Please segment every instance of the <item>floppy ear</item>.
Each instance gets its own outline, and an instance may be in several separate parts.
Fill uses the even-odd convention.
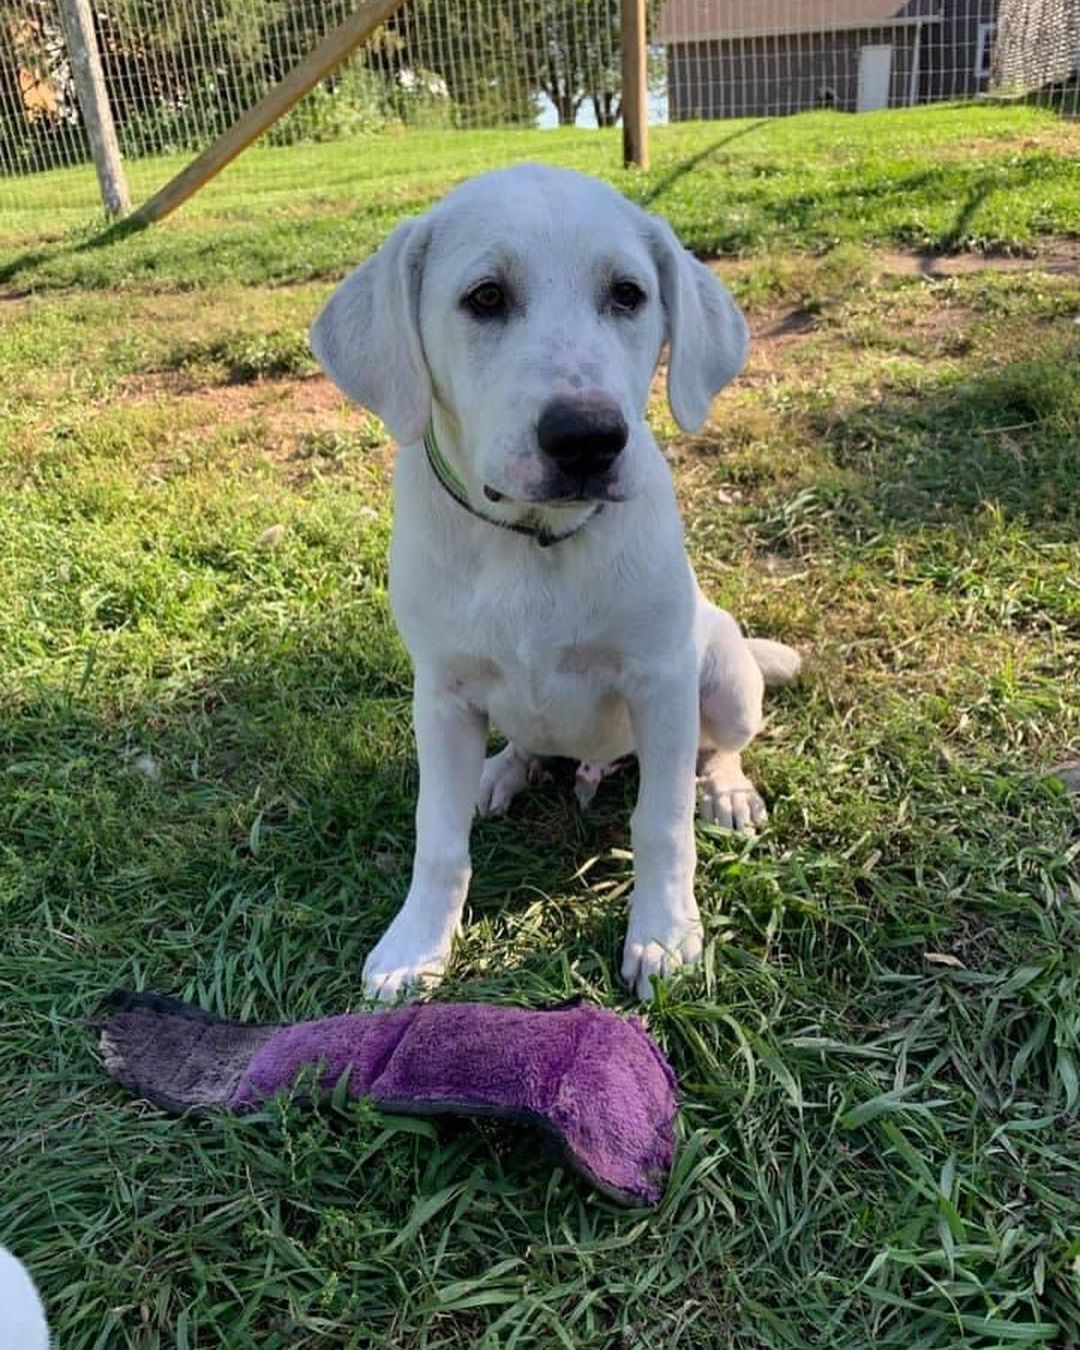
[[[659,219],[650,220],[650,241],[660,277],[661,295],[666,315],[669,348],[668,401],[679,427],[688,432],[698,431],[705,421],[714,395],[738,374],[747,358],[749,334],[745,318],[726,288],[680,244],[670,227]]]
[[[336,289],[316,319],[310,334],[311,348],[324,370],[345,395],[379,415],[399,444],[408,445],[421,440],[431,413],[431,381],[419,333],[419,292],[430,231],[424,221],[410,221],[399,226],[375,255],[350,274]]]

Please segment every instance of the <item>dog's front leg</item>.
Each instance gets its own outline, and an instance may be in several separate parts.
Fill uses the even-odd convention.
[[[405,902],[364,965],[363,984],[367,996],[392,1001],[407,987],[437,982],[442,975],[459,925],[470,878],[469,836],[477,798],[485,748],[486,719],[459,696],[450,680],[443,680],[434,672],[417,672],[413,704],[420,777],[412,880]]]
[[[682,966],[696,962],[702,950],[702,927],[693,889],[696,858],[694,832],[696,759],[700,724],[698,672],[692,659],[668,670],[661,679],[648,680],[628,698],[640,770],[639,796],[631,823],[635,878],[622,971],[623,978],[642,1000],[652,997],[651,976],[665,976]]]

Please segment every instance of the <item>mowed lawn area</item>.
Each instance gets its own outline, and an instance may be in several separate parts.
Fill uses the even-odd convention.
[[[979,107],[658,128],[648,176],[618,170],[618,133],[450,133],[251,153],[173,219],[142,235],[104,239],[85,211],[54,209],[64,177],[6,184],[0,224],[0,1232],[40,1280],[61,1350],[326,1347],[929,1348],[1080,1346],[1080,836],[1065,764],[1080,758],[1080,126],[1031,109]],[[680,1154],[667,1196],[652,1214],[616,1209],[547,1159],[531,1135],[490,1124],[405,1120],[325,1099],[311,1112],[283,1100],[246,1119],[168,1119],[106,1080],[88,1022],[112,987],[156,988],[230,1017],[291,1021],[359,1007],[361,963],[407,889],[416,785],[408,663],[388,613],[389,445],[377,421],[343,404],[307,354],[306,327],[331,285],[392,227],[467,174],[526,157],[599,172],[671,223],[735,288],[756,334],[751,362],[698,437],[679,435],[658,391],[650,417],[674,465],[692,557],[706,590],[754,632],[794,643],[807,657],[802,684],[770,698],[768,726],[747,758],[773,816],[756,840],[700,828],[698,890],[708,937],[704,968],[657,992],[645,1015],[681,1078]],[[440,997],[540,1006],[580,994],[621,1011],[636,1008],[617,980],[628,887],[633,775],[606,782],[589,814],[577,811],[568,773],[556,773],[501,820],[477,825],[469,921]],[[146,191],[172,166],[133,166]]]

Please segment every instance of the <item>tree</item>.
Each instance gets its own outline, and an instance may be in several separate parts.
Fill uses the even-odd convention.
[[[414,0],[379,29],[373,40],[270,133],[271,140],[332,139],[395,121],[482,126],[534,123],[546,95],[562,125],[572,124],[588,102],[599,126],[614,126],[621,111],[620,0]],[[199,149],[221,132],[308,53],[325,33],[353,10],[358,0],[201,0],[189,5],[162,5],[159,0],[112,0],[94,6],[99,46],[122,146],[128,155]],[[52,0],[21,0],[20,18],[0,21],[0,159],[34,167],[83,157],[85,144]]]
[[[307,44],[302,6],[289,6],[286,0],[201,0],[196,12],[181,6],[163,6],[156,0],[111,0],[107,10],[97,11],[99,45],[109,87],[124,90],[126,96],[113,111],[119,121],[169,109],[199,111],[207,128],[219,132],[270,83],[275,82],[303,54]]]
[[[54,6],[46,0],[24,0],[19,9],[0,16],[0,172],[34,171],[80,161],[89,153],[80,123],[63,32]]]
[[[375,36],[364,59],[395,83],[400,83],[405,72],[428,71],[445,83],[459,126],[492,126],[509,123],[532,125],[539,111],[526,50],[510,2],[499,0],[485,8],[473,0],[415,0],[408,13],[394,14]]]
[[[621,72],[619,37],[620,0],[529,0],[531,40],[529,46],[535,57],[534,79],[537,87],[548,96],[555,108],[560,125],[573,125],[581,107],[587,99],[592,101],[598,126],[612,126],[618,118],[620,104]]]
[[[613,126],[621,109],[620,0],[465,0],[417,0],[408,16],[397,14],[385,24],[375,58],[389,74],[417,66],[438,73],[446,82],[461,122],[473,126],[535,121],[538,95],[546,95],[553,105],[560,125],[573,125],[583,104],[591,102],[598,126]],[[651,14],[655,14],[661,0],[647,0]]]
[[[523,0],[529,15],[530,49],[538,54],[534,74],[535,86],[548,96],[556,110],[560,125],[573,125],[584,102],[591,102],[598,127],[615,126],[621,113],[621,0]],[[646,0],[648,25],[652,25],[662,0]]]

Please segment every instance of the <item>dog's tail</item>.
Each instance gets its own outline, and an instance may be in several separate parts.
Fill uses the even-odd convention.
[[[777,641],[759,638],[748,638],[747,643],[751,652],[762,673],[767,688],[792,684],[798,676],[802,665],[802,657],[795,649]]]

